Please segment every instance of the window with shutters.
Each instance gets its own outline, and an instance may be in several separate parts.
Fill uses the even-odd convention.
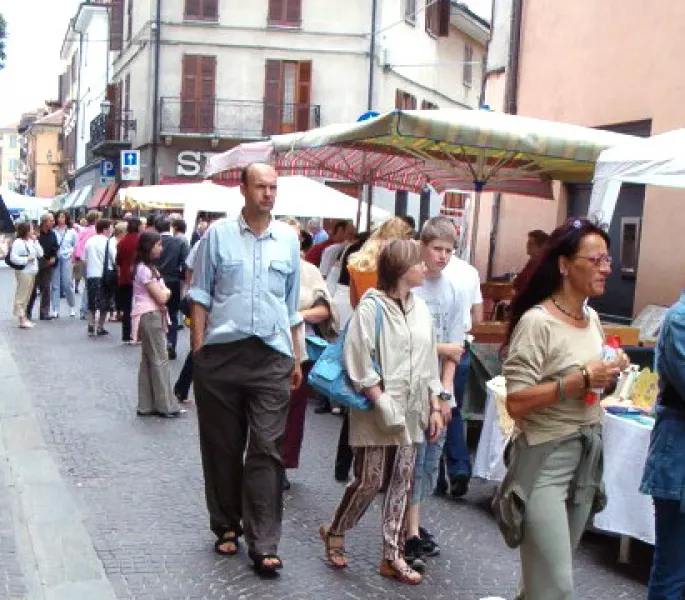
[[[470,44],[465,44],[464,49],[463,77],[463,84],[468,87],[472,86],[473,71],[474,49]]]
[[[417,107],[417,101],[416,97],[410,94],[399,89],[396,89],[396,95],[395,108],[401,110],[415,110]]]
[[[126,40],[130,42],[131,36],[132,38],[133,24],[134,0],[127,0],[127,13],[126,36]]]
[[[431,35],[437,37],[447,37],[449,33],[449,28],[451,12],[451,0],[425,0],[426,4],[425,13],[425,30]]]
[[[421,109],[424,110],[435,110],[439,108],[440,107],[436,104],[426,100],[423,100],[421,104]]]
[[[268,26],[297,27],[301,27],[301,18],[302,0],[269,0],[268,11]]]
[[[416,22],[416,14],[417,4],[416,0],[404,0],[404,18],[406,22],[414,26]]]
[[[191,55],[187,54],[183,56],[182,75],[181,108],[180,126],[181,132],[190,133],[210,134],[214,132],[214,121],[216,102],[216,56]]]
[[[215,22],[219,20],[218,7],[219,0],[185,0],[184,17],[185,20],[209,21]]]
[[[110,10],[110,20],[109,24],[110,28],[109,35],[109,39],[110,51],[121,51],[123,47],[124,4],[124,0],[112,0]]]
[[[312,61],[293,61],[267,60],[265,68],[265,89],[263,131],[264,135],[269,135],[299,131],[304,131],[310,128],[311,102]]]

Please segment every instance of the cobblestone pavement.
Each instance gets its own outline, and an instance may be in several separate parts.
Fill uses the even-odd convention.
[[[316,529],[330,516],[344,488],[332,479],[332,463],[340,423],[338,417],[308,413],[302,467],[289,475],[294,486],[287,496],[281,552],[286,566],[278,581],[263,581],[255,577],[244,553],[230,560],[214,554],[205,511],[194,406],[185,419],[169,420],[135,418],[138,349],[119,344],[119,324],[108,324],[111,335],[106,339],[87,339],[84,322],[65,317],[50,323],[42,322],[32,331],[19,330],[10,316],[13,281],[12,272],[0,270],[0,344],[7,344],[27,384],[45,442],[82,515],[93,545],[118,598],[143,600],[162,599],[214,599],[423,598],[472,600],[490,596],[513,597],[518,577],[517,554],[505,547],[486,507],[493,485],[476,482],[463,503],[433,497],[425,506],[425,524],[441,542],[442,554],[431,562],[424,585],[413,588],[385,580],[377,574],[380,556],[379,506],[377,502],[346,540],[352,565],[343,573],[327,568]],[[618,540],[587,534],[576,562],[577,599],[643,599],[649,564],[649,549],[635,544],[631,566],[617,565]],[[11,492],[3,484],[0,471],[0,597],[24,598],[24,584],[13,547],[13,528],[8,519]],[[187,333],[182,332],[179,355],[182,359],[187,347]],[[174,374],[181,368],[181,359],[174,364]]]

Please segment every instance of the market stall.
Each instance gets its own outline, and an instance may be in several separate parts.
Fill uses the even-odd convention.
[[[654,545],[655,537],[654,513],[651,497],[643,495],[638,491],[648,451],[654,419],[646,414],[646,405],[656,397],[656,376],[645,368],[641,374],[625,384],[631,388],[616,392],[616,399],[608,399],[602,419],[604,448],[604,478],[608,500],[606,509],[595,516],[594,525],[597,529],[623,536],[621,559],[627,559],[627,538],[637,539]],[[485,407],[482,433],[474,462],[473,475],[489,481],[501,482],[506,473],[503,458],[504,449],[514,430],[514,424],[506,412],[506,394],[504,378],[500,376],[487,383],[488,394]],[[634,397],[632,401],[618,401],[618,394],[624,398]],[[632,402],[637,402],[642,409],[636,409]]]
[[[230,215],[237,215],[244,205],[244,200],[239,187],[229,187],[208,182],[198,183],[134,187],[119,190],[117,201],[125,209],[153,210],[157,209],[182,211],[186,222],[191,225],[195,223],[199,212],[206,212]],[[273,211],[274,216],[313,217],[353,220],[357,212],[357,200],[326,185],[305,177],[294,176],[292,177],[279,177],[277,197]],[[377,222],[388,218],[391,213],[375,206],[372,212],[372,219]]]
[[[610,223],[615,209],[622,183],[631,183],[666,187],[685,188],[685,129],[679,129],[646,138],[640,138],[605,150],[598,156],[594,177],[594,183],[588,213],[592,217],[598,218],[601,222]]]
[[[24,195],[10,190],[6,188],[0,188],[0,194],[8,211],[15,219],[24,218],[31,220],[38,221],[40,217],[49,207],[54,200],[51,198],[42,198]]]

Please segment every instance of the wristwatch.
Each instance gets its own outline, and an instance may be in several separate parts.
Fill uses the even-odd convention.
[[[438,395],[438,399],[443,402],[450,402],[453,398],[452,394],[448,392],[443,390]]]

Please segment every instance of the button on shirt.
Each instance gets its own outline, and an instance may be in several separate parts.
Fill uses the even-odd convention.
[[[205,344],[230,343],[255,336],[280,353],[294,357],[291,329],[303,321],[298,311],[300,284],[300,249],[296,233],[289,225],[273,220],[265,232],[257,237],[241,215],[237,218],[218,220],[200,241],[195,259],[191,288],[189,294],[191,301],[203,305],[208,311]]]

